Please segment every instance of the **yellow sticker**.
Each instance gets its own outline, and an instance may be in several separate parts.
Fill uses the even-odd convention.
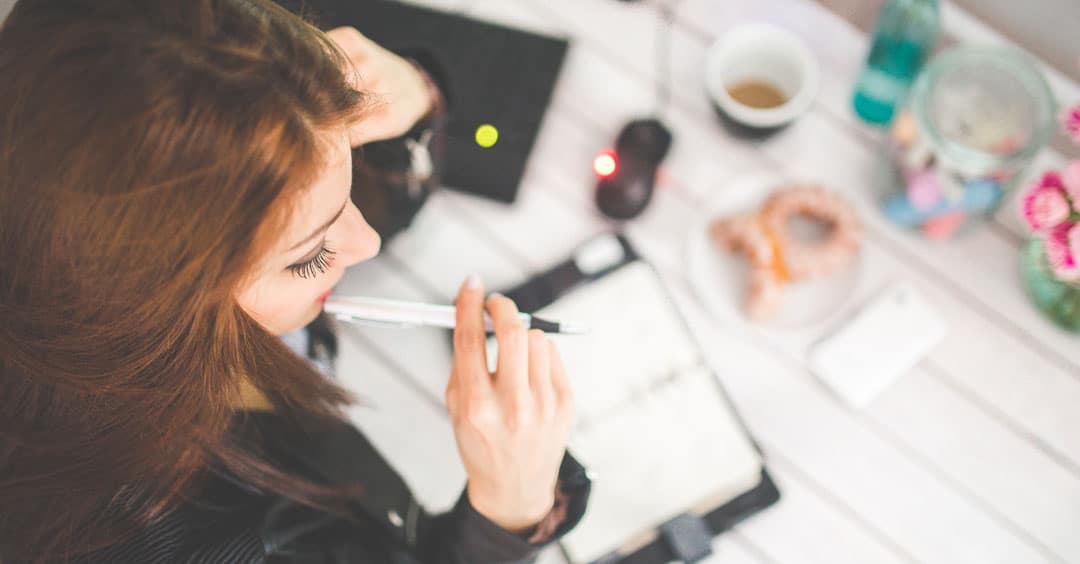
[[[478,145],[484,148],[489,148],[495,145],[498,139],[498,130],[493,125],[487,124],[483,124],[478,127],[475,134],[475,139]]]

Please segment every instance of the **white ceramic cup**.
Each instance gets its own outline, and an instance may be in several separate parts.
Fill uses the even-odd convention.
[[[817,93],[820,79],[820,72],[817,60],[804,42],[793,33],[771,24],[753,23],[739,26],[724,34],[710,47],[706,57],[705,82],[710,98],[721,113],[748,131],[767,133],[785,126],[808,109]],[[769,83],[781,90],[787,101],[779,106],[768,108],[755,108],[744,104],[731,97],[728,88],[746,81],[760,81]]]

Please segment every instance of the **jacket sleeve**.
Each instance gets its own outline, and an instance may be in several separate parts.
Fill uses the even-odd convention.
[[[474,509],[463,494],[450,512],[432,516],[422,510],[406,484],[355,428],[344,424],[334,432],[308,436],[302,441],[290,436],[282,442],[294,450],[293,460],[307,463],[314,479],[317,473],[326,484],[354,484],[356,475],[373,485],[348,518],[264,493],[224,473],[211,472],[201,495],[123,543],[77,560],[81,564],[118,564],[150,562],[196,564],[338,564],[361,562],[404,562],[424,564],[509,564],[530,562],[538,550],[562,537],[582,519],[592,484],[582,466],[567,453],[560,466],[554,510],[534,529],[520,536],[500,528]],[[286,426],[267,427],[283,436],[290,432]]]
[[[567,453],[561,464],[554,509],[535,530],[519,535],[504,530],[476,511],[463,493],[451,511],[431,516],[423,511],[411,495],[399,505],[390,522],[383,522],[381,499],[378,510],[365,509],[362,514],[372,517],[369,526],[358,527],[317,511],[282,500],[268,512],[260,537],[266,560],[255,560],[259,564],[340,564],[355,562],[407,562],[421,564],[525,564],[533,561],[538,551],[561,537],[578,523],[584,514],[591,484],[583,467]],[[393,486],[394,481],[387,476],[381,483],[386,486],[382,491],[403,491],[404,483]]]
[[[522,535],[510,532],[493,523],[474,509],[469,502],[467,495],[463,492],[453,509],[444,514],[423,517],[417,530],[416,549],[421,560],[428,564],[502,564],[531,562],[540,549],[557,540],[574,527],[584,515],[591,484],[584,468],[567,452],[560,468],[554,507],[547,517],[536,527]]]
[[[290,450],[277,457],[284,467],[292,467],[333,486],[359,482],[370,486],[355,507],[351,519],[341,520],[321,511],[276,498],[264,515],[260,533],[268,564],[305,563],[334,564],[363,561],[433,564],[504,564],[528,562],[539,549],[560,538],[578,523],[584,514],[591,483],[584,468],[568,453],[564,454],[557,481],[556,502],[551,513],[532,531],[520,536],[500,528],[475,510],[463,494],[451,511],[433,516],[424,511],[405,482],[361,433],[350,425],[340,425],[318,433],[289,437],[286,425],[266,426],[266,431],[281,439],[279,445]]]

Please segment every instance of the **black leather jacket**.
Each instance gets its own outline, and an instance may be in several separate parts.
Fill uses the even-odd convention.
[[[346,424],[321,425],[316,433],[271,413],[251,413],[235,428],[250,440],[259,440],[272,460],[309,479],[325,484],[340,485],[361,482],[365,492],[362,502],[354,505],[346,518],[308,507],[253,487],[224,472],[213,472],[197,497],[128,542],[85,558],[81,562],[98,564],[177,562],[191,563],[342,564],[347,563],[410,564],[429,563],[452,564],[518,563],[531,561],[538,549],[567,533],[583,516],[591,484],[583,469],[568,453],[564,458],[559,474],[560,510],[566,513],[554,533],[540,542],[531,543],[524,537],[501,529],[474,510],[464,494],[450,512],[433,516],[422,509],[400,477],[354,427]]]

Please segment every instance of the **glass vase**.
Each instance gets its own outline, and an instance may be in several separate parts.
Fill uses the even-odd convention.
[[[1080,281],[1064,281],[1056,278],[1051,270],[1041,239],[1033,238],[1023,252],[1022,263],[1022,276],[1029,296],[1043,314],[1063,328],[1074,333],[1080,333]]]
[[[1048,142],[1054,131],[1055,103],[1039,68],[1025,54],[1004,48],[956,46],[935,57],[917,79],[906,106],[900,110],[890,129],[888,145],[896,177],[891,190],[882,202],[882,211],[894,223],[916,230],[931,239],[944,241],[991,216],[1041,148]]]

